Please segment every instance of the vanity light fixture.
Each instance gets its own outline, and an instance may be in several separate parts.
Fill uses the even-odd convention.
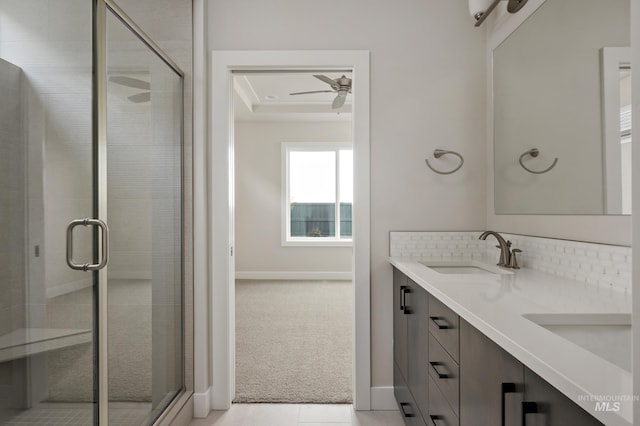
[[[501,0],[469,0],[469,9],[470,13],[476,20],[475,26],[477,27],[481,25],[488,16],[495,8]],[[512,14],[518,12],[527,2],[527,0],[508,0],[507,11]]]

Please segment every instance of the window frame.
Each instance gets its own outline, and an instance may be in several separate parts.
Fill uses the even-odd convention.
[[[339,237],[340,227],[340,165],[338,151],[346,149],[354,150],[352,142],[283,142],[281,145],[281,174],[282,178],[281,185],[281,217],[282,221],[281,228],[281,242],[282,246],[317,247],[352,247],[353,243],[353,235],[347,239]],[[289,200],[289,184],[290,180],[289,171],[289,151],[327,151],[336,153],[336,193],[336,237],[293,237],[290,235],[291,231],[291,212]]]

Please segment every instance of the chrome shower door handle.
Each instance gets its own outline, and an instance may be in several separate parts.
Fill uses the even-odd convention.
[[[107,225],[102,220],[96,219],[83,218],[71,221],[67,228],[67,263],[69,267],[75,270],[92,271],[99,270],[105,267],[108,262],[109,256],[109,230]],[[73,229],[78,225],[87,226],[98,226],[102,232],[102,246],[101,261],[96,264],[91,264],[87,263],[83,264],[76,264],[73,260]]]

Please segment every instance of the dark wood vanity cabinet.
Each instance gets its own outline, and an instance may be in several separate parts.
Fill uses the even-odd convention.
[[[394,393],[401,412],[407,425],[425,425],[424,419],[427,415],[428,405],[428,374],[426,361],[428,348],[427,314],[428,304],[428,293],[421,287],[413,282],[398,270],[394,268],[394,372]]]
[[[513,423],[524,426],[560,426],[569,425],[592,426],[603,426],[603,424],[539,376],[525,366],[524,371],[524,401],[522,406],[525,411],[522,416],[522,423]]]
[[[523,380],[524,368],[523,364],[514,358],[487,337],[465,321],[460,319],[460,425],[489,426],[519,425],[520,409],[523,398]]]
[[[460,319],[460,426],[565,426],[569,425],[594,426],[602,424],[550,384],[538,376],[479,331],[465,321]]]
[[[428,424],[440,426],[459,426],[459,418],[460,373],[459,364],[459,316],[435,297],[428,295],[429,307],[429,315],[428,319],[429,331],[428,363],[429,367],[429,411]]]
[[[394,267],[393,271],[394,369],[394,393],[406,426],[565,426],[569,425],[594,426],[602,424],[558,390],[534,373],[490,339],[457,315],[449,308]]]
[[[404,307],[405,290],[408,284],[408,278],[401,272],[393,267],[393,324],[394,334],[393,332],[394,361],[400,373],[406,378],[408,372],[407,357],[407,318]]]

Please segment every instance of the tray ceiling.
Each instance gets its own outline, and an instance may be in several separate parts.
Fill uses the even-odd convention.
[[[351,78],[351,72],[344,71],[267,72],[234,73],[234,109],[235,119],[241,121],[351,121],[352,94],[348,94],[344,107],[332,109],[331,105],[337,93],[317,93],[297,95],[291,95],[289,93],[326,90],[332,90],[328,84],[314,77],[313,73],[325,75],[332,79],[338,78],[344,75]]]

